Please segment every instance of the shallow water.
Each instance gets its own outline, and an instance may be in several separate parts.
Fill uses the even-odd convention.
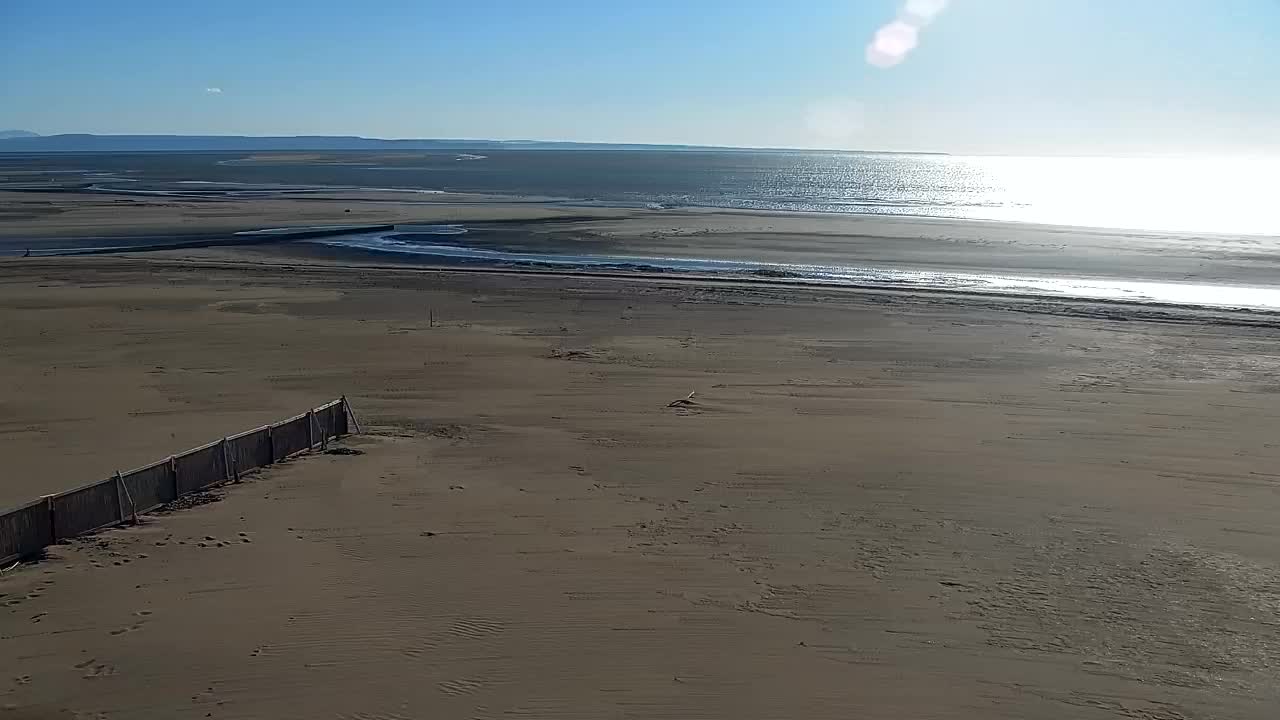
[[[460,225],[400,226],[389,232],[367,232],[316,239],[308,242],[380,253],[392,253],[420,258],[424,262],[459,262],[496,266],[513,265],[568,269],[653,271],[732,276],[815,284],[963,292],[996,295],[1026,295],[1068,299],[1099,300],[1221,308],[1280,310],[1280,287],[1146,281],[1060,276],[1053,277],[991,273],[972,273],[810,264],[769,263],[713,259],[633,255],[544,253],[513,251],[460,244],[468,229]]]

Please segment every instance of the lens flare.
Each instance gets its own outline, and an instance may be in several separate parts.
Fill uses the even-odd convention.
[[[922,27],[930,22],[945,9],[948,0],[907,0],[899,14],[899,18],[918,27]]]
[[[866,50],[866,61],[873,66],[885,69],[898,65],[918,46],[920,30],[930,23],[946,8],[948,0],[907,0],[901,8],[896,19],[878,29]]]
[[[869,63],[877,67],[886,68],[899,64],[905,59],[908,53],[918,45],[918,29],[914,26],[901,21],[894,21],[878,30],[872,42],[867,48],[867,59]]]

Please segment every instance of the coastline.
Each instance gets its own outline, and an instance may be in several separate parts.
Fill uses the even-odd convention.
[[[0,193],[0,255],[132,251],[262,244],[293,254],[345,253],[355,261],[377,253],[386,264],[528,266],[577,271],[590,266],[690,275],[771,276],[816,285],[836,284],[866,288],[896,287],[1015,296],[1072,297],[1081,300],[1124,300],[1158,306],[1171,304],[1268,309],[1280,308],[1280,254],[1273,251],[1280,238],[1141,233],[968,220],[702,209],[662,210],[499,200],[492,197],[371,192],[300,197],[246,198],[127,198],[70,193],[32,201],[38,194]],[[371,232],[321,240],[339,247],[323,252],[303,238],[332,234],[333,225],[356,226]],[[432,238],[423,224],[455,227],[444,238]],[[294,227],[292,239],[262,230]]]
[[[426,263],[411,257],[397,262],[397,256],[340,247],[301,243],[165,250],[139,255],[111,253],[124,262],[142,261],[165,266],[270,272],[273,268],[286,267],[295,272],[323,272],[327,270],[362,272],[375,271],[393,276],[464,275],[559,278],[568,281],[601,281],[673,287],[727,288],[759,293],[789,292],[812,298],[854,296],[883,299],[892,303],[963,304],[982,309],[1022,313],[1180,324],[1184,323],[1250,327],[1280,327],[1280,309],[1236,307],[1004,292],[979,292],[957,289],[866,283],[814,283],[792,278],[607,269],[512,266],[499,267],[464,263]]]

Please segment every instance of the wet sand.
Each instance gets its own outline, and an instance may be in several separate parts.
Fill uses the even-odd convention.
[[[641,717],[1270,718],[1280,699],[1280,565],[1275,327],[1111,320],[951,298],[566,277],[335,267],[256,254],[245,264],[223,251],[202,256],[0,260],[0,453],[4,458],[3,503],[109,474],[347,393],[367,431],[348,443],[364,455],[299,458],[227,489],[222,500],[52,549],[49,559],[0,577],[0,717]]]
[[[0,238],[53,238],[78,235],[142,234],[159,233],[174,234],[250,230],[272,227],[326,224],[373,224],[403,222],[437,222],[460,217],[471,221],[522,220],[588,215],[601,218],[627,215],[627,211],[604,208],[573,209],[551,203],[505,201],[487,196],[406,192],[349,191],[247,199],[223,197],[173,197],[77,192],[14,192],[0,190]]]
[[[267,228],[340,224],[451,223],[472,227],[474,232],[448,239],[476,246],[540,253],[601,254],[1004,274],[1019,276],[1069,277],[1271,286],[1280,274],[1280,239],[1257,236],[1213,236],[888,216],[738,211],[706,208],[654,209],[586,206],[476,195],[334,190],[303,195],[262,198],[210,198],[72,193],[0,192],[0,256],[67,246],[69,239],[93,239],[93,243],[69,243],[73,248],[106,242],[105,238],[145,236],[157,242]],[[395,254],[383,256],[387,262],[433,262]],[[298,255],[298,249],[285,247],[285,255]]]

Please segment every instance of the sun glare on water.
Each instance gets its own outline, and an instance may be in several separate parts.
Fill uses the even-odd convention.
[[[1200,159],[1179,158],[1033,157],[992,157],[961,160],[979,165],[989,179],[989,204],[983,212],[991,219],[1093,227],[1175,232],[1280,235],[1280,221],[1269,193],[1269,164],[1263,160],[1222,158]]]

